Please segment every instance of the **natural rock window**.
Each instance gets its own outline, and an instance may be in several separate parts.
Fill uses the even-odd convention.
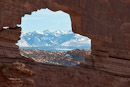
[[[35,12],[31,12],[33,13],[30,15],[25,15],[22,19],[21,28],[22,26],[22,31],[21,40],[16,44],[19,45],[21,52],[22,55],[33,59],[38,62],[55,64],[62,65],[75,65],[80,63],[81,62],[85,62],[85,57],[90,54],[91,41],[89,38],[82,36],[78,34],[74,34],[72,31],[72,27],[70,15],[61,11],[54,12],[48,9],[42,9]]]

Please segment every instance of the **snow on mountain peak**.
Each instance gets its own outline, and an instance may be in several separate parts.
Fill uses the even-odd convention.
[[[34,32],[38,34],[43,34],[43,32],[37,31]]]
[[[82,48],[90,49],[91,45],[91,40],[89,38],[82,36],[78,34],[75,34],[71,31],[60,31],[62,30],[54,31],[46,30],[42,32],[37,31],[31,32],[22,33],[21,38],[21,40],[16,44],[18,45],[22,48],[28,48],[26,47],[30,48],[43,49],[43,48],[48,50],[51,49],[49,50],[64,49],[74,49],[78,47],[79,48],[84,49]]]

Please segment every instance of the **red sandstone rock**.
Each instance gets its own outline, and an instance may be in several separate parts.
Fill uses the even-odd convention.
[[[11,28],[15,28],[17,24],[20,24],[21,22],[21,17],[28,13],[30,14],[32,12],[42,8],[48,8],[55,11],[58,10],[62,10],[70,14],[72,22],[73,31],[76,33],[78,33],[87,36],[92,39],[92,54],[93,52],[97,53],[97,51],[104,51],[108,53],[108,56],[118,57],[126,59],[130,59],[130,55],[129,53],[130,47],[128,43],[128,39],[126,35],[121,31],[126,30],[121,26],[124,26],[125,23],[129,23],[130,21],[130,14],[129,9],[130,11],[130,5],[129,0],[74,0],[76,1],[70,0],[63,0],[65,1],[57,0],[36,0],[38,1],[33,0],[29,0],[23,1],[21,0],[19,1],[1,0],[0,3],[1,12],[0,15],[1,15],[0,20],[1,22],[0,27],[8,26]],[[98,44],[96,46],[97,41],[101,44]],[[120,55],[117,54],[120,53]]]
[[[16,57],[20,57],[19,48],[19,47],[14,44],[20,39],[19,37],[21,33],[20,34],[21,28],[15,27],[17,28],[11,29],[2,29],[0,32],[0,57],[14,57],[12,58]]]
[[[83,60],[87,57],[86,56],[91,54],[91,50],[85,49],[74,49],[76,50],[71,50],[66,53],[69,54],[76,60],[79,61],[79,60]]]
[[[29,62],[31,61],[27,59],[23,60],[25,58],[21,59],[13,59],[9,58],[10,62],[6,62],[8,58],[4,58],[0,61],[2,61],[5,63],[1,63],[0,66],[0,87],[129,87],[130,83],[130,79],[129,76],[121,75],[113,73],[107,72],[109,71],[104,71],[92,68],[93,67],[84,66],[84,65],[72,67],[68,67],[56,65],[52,65],[42,64],[33,62]],[[27,69],[35,73],[35,75],[18,73],[25,70],[23,69]],[[10,60],[17,61],[15,60],[20,61],[22,60],[23,63],[18,62],[14,63]],[[16,65],[16,67],[13,66]],[[21,69],[20,71],[18,70]],[[3,65],[4,64],[6,65]]]
[[[34,87],[34,82],[32,78],[34,76],[34,72],[27,68],[25,68],[25,64],[17,62],[16,62],[12,64],[11,63],[1,64],[0,65],[0,76],[2,80],[1,79],[0,84],[1,82],[0,87]]]
[[[130,79],[129,81],[130,76],[129,72],[130,72],[129,64],[130,58],[129,31],[130,25],[129,27],[130,21],[130,0],[0,0],[0,57],[10,57],[11,57],[15,59],[15,57],[20,57],[18,49],[15,45],[15,44],[19,38],[20,31],[16,32],[14,32],[18,30],[8,30],[10,29],[5,30],[1,29],[6,26],[7,26],[12,29],[15,29],[17,24],[21,24],[21,17],[32,12],[42,8],[48,8],[55,11],[60,10],[61,10],[70,14],[72,22],[73,31],[76,33],[83,34],[81,35],[88,36],[91,40],[92,38],[92,52],[90,57],[86,59],[87,63],[82,65],[82,66],[86,68],[79,68],[67,67],[69,68],[53,66],[54,67],[38,65],[40,66],[36,67],[34,64],[34,71],[36,70],[37,71],[35,79],[35,87],[91,87],[129,87],[130,85]],[[1,74],[0,76],[2,79],[0,79],[2,85],[0,85],[0,86],[5,87],[6,87],[4,83],[3,85],[3,77]],[[19,80],[20,82],[20,78],[14,79],[10,78],[14,81]],[[7,61],[11,60],[12,62],[13,60],[9,59],[5,61]],[[42,83],[40,82],[46,82],[44,83],[40,84]],[[2,59],[0,61],[4,61]],[[53,79],[56,78],[58,79]]]

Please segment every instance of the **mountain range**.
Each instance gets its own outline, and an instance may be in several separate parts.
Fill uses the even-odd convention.
[[[78,34],[75,34],[71,31],[54,31],[46,30],[42,32],[35,31],[33,32],[23,32],[21,36],[21,40],[19,40],[17,44],[20,48],[29,49],[38,49],[43,50],[58,51],[66,51],[74,49],[90,49],[91,45],[91,40],[89,38],[82,36]]]

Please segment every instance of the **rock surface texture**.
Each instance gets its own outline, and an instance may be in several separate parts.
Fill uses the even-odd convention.
[[[43,65],[27,64],[27,66],[35,67],[31,70],[36,74],[34,78],[32,75],[32,81],[34,81],[34,87],[90,87],[129,87],[130,85],[130,43],[130,39],[129,41],[130,35],[130,0],[0,0],[0,52],[1,62],[5,58],[9,57],[6,61],[11,59],[15,61],[20,56],[18,48],[15,44],[19,38],[20,34],[20,30],[16,26],[17,24],[21,24],[21,18],[26,14],[31,14],[31,12],[36,11],[42,8],[48,8],[54,11],[61,10],[65,12],[70,14],[72,22],[73,31],[82,35],[87,36],[92,40],[92,51],[91,55],[86,58],[86,63],[76,67],[64,67]],[[19,86],[11,86],[14,87],[27,87],[22,84],[22,80],[15,78],[11,77],[11,81],[18,81]],[[9,27],[6,31],[2,28],[7,26]],[[7,87],[5,86],[0,84],[1,87]],[[2,81],[3,77],[0,82],[4,82]],[[2,74],[1,76],[5,77]],[[23,62],[26,63],[28,62]],[[11,71],[14,72],[16,71]]]
[[[20,34],[21,28],[15,27],[16,28],[12,28],[4,29],[0,30],[0,57],[10,57],[10,58],[14,57],[12,58],[16,57],[20,57],[19,48],[19,47],[14,44],[18,42],[17,41],[21,38],[19,37],[21,33]]]
[[[26,56],[24,57],[30,58],[37,62],[50,64],[61,65],[70,66],[74,66],[81,63],[81,62],[84,63],[85,63],[85,59],[87,55],[90,55],[91,51],[86,49],[79,49],[71,50],[66,52],[54,51],[48,51],[33,49],[20,49],[20,52],[22,56]]]

